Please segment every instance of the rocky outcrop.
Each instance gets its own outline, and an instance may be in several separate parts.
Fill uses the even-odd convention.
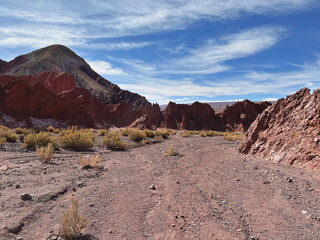
[[[53,84],[50,84],[50,78],[46,78],[46,84],[43,82],[32,81],[31,85],[26,79],[17,79],[9,81],[1,81],[0,96],[0,105],[1,113],[24,122],[26,126],[33,126],[31,118],[44,119],[50,120],[54,119],[67,125],[79,125],[87,127],[95,127],[110,126],[111,123],[107,106],[102,100],[92,96],[87,89],[77,88],[70,89],[67,91],[60,91],[60,93],[55,92],[56,88],[51,89],[57,79],[62,80],[61,75],[57,75],[51,74]],[[37,77],[31,78],[28,80],[33,80]],[[70,76],[66,76],[68,80]]]
[[[30,75],[17,77],[9,75],[0,75],[0,86],[2,86],[12,81],[17,81],[19,80],[24,81],[28,84],[33,85],[38,84],[48,89],[53,92],[57,93],[61,93],[70,91],[76,88],[76,84],[75,80],[71,75],[64,72],[44,72],[34,75]]]
[[[265,102],[255,103],[248,100],[242,100],[244,101],[234,103],[234,104],[225,108],[222,114],[222,117],[225,123],[227,131],[246,132],[252,123],[257,117],[260,113],[264,111],[267,107],[271,105],[271,103],[269,102]]]
[[[318,89],[311,94],[309,89],[305,88],[290,96],[285,99],[281,99],[268,108],[253,122],[248,131],[244,140],[239,148],[240,153],[256,155],[278,163],[283,163],[313,169],[320,169],[320,92]]]
[[[152,106],[143,96],[121,89],[116,85],[103,78],[93,70],[91,68],[86,62],[67,47],[60,45],[52,45],[18,57],[8,63],[3,61],[0,62],[0,74],[3,75],[24,76],[29,75],[34,75],[43,72],[48,72],[57,71],[69,73],[75,78],[77,87],[84,88],[88,90],[93,96],[99,97],[107,103],[112,104],[120,103],[122,101],[142,108]]]
[[[211,108],[209,104],[196,102],[191,105],[183,104],[177,104],[170,101],[164,112],[164,118],[160,126],[165,128],[182,129],[194,130],[209,129],[214,129],[219,130],[222,126],[222,121],[215,115],[215,111]]]

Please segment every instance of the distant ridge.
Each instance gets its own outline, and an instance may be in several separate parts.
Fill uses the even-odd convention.
[[[123,101],[125,102],[141,108],[152,106],[143,96],[121,89],[116,85],[107,80],[94,71],[84,60],[71,50],[65,46],[61,45],[50,45],[52,46],[45,47],[27,54],[16,57],[13,61],[7,62],[0,60],[0,75],[11,75],[15,76],[34,75],[43,72],[62,71],[71,74],[76,80],[77,87],[86,88],[94,96],[102,98],[107,104],[115,104]]]

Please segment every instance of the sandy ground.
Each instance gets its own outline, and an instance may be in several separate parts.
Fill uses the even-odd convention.
[[[112,152],[102,148],[98,150],[102,157],[101,168],[84,170],[79,163],[78,153],[70,152],[62,152],[54,156],[52,163],[44,165],[34,153],[21,150],[11,151],[0,150],[0,239],[37,239],[56,239],[60,229],[60,219],[63,210],[70,206],[71,197],[76,197],[80,203],[80,209],[87,216],[88,226],[84,230],[82,239],[151,239],[168,240],[193,239],[320,239],[320,184],[319,173],[268,162],[264,160],[237,153],[238,142],[227,142],[220,137],[206,138],[195,136],[187,139],[177,135],[168,140],[159,143],[131,149],[124,152]],[[183,156],[166,156],[164,152],[172,143]],[[32,194],[32,200],[22,201],[20,197],[22,193]],[[150,189],[151,184],[155,186],[155,190]],[[95,151],[84,154],[95,154]]]

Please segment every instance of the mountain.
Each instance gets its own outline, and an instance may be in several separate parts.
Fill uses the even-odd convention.
[[[86,63],[84,59],[80,57],[67,47],[60,45],[52,45],[15,58],[14,60],[7,62],[0,60],[0,75],[10,75],[17,76],[34,75],[43,72],[57,72],[55,71],[70,73],[76,80],[76,84],[78,87],[87,89],[93,96],[102,98],[107,104],[115,104],[122,101],[131,104],[140,108],[148,107],[152,106],[143,96],[121,89],[116,85],[110,82],[98,74]]]

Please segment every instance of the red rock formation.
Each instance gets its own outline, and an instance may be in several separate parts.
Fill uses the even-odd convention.
[[[74,88],[75,81],[72,76],[66,74],[52,73],[42,75],[46,77],[41,82],[39,75],[23,77],[15,79],[11,77],[4,77],[0,79],[1,84],[0,93],[0,106],[1,112],[14,118],[27,120],[31,117],[41,119],[53,119],[64,122],[68,125],[74,124],[89,127],[106,126],[110,126],[109,112],[105,103],[101,100],[92,96],[87,89]],[[58,84],[66,80],[67,85]],[[73,84],[70,82],[73,79]]]
[[[253,122],[246,135],[246,137],[239,148],[239,152],[247,154],[253,154],[278,163],[284,163],[292,165],[299,166],[306,168],[320,169],[320,110],[320,91],[316,90],[311,95],[309,89],[305,88],[290,96],[285,99],[281,99],[267,109]]]
[[[265,102],[255,103],[248,100],[242,100],[244,101],[234,103],[234,104],[225,108],[222,114],[222,117],[226,125],[226,131],[246,132],[252,123],[261,112],[269,106],[272,104],[268,102]]]
[[[38,84],[56,93],[61,93],[70,91],[76,88],[76,84],[75,80],[72,76],[72,75],[62,72],[43,72],[38,74],[34,75],[21,76],[19,77],[8,75],[0,75],[0,86],[2,86],[12,81],[20,80],[25,81],[29,84],[32,85]]]
[[[184,129],[192,130],[211,129],[217,129],[217,130],[221,128],[221,120],[215,115],[215,111],[211,108],[209,104],[196,102],[191,105],[183,104],[177,104],[170,102],[164,111],[164,118],[160,126],[165,128]]]

